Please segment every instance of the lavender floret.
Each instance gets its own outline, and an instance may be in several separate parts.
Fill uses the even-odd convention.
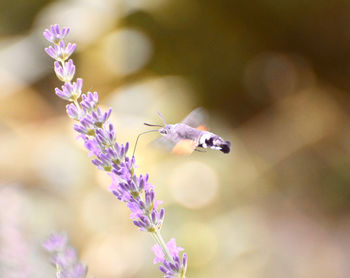
[[[69,59],[68,62],[64,62],[63,67],[59,62],[55,61],[54,65],[54,69],[57,77],[63,82],[69,82],[73,79],[75,72],[75,66],[72,59]]]
[[[46,29],[43,34],[43,35],[48,41],[52,43],[57,44],[67,36],[70,30],[69,28],[64,28],[60,29],[59,25],[57,24],[50,26],[50,30]]]
[[[61,87],[62,89],[55,88],[56,93],[56,95],[63,99],[70,101],[75,101],[80,97],[81,93],[82,86],[83,84],[83,80],[80,78],[78,78],[77,81],[72,83],[68,82],[67,82]]]
[[[80,113],[76,106],[77,105],[75,105],[71,103],[71,104],[66,105],[66,111],[69,117],[75,120],[79,120],[80,118]]]
[[[60,251],[64,249],[67,243],[68,239],[67,235],[64,233],[54,233],[56,234],[52,234],[43,244],[43,246],[47,251],[52,252],[56,252]]]
[[[63,62],[69,58],[74,51],[76,47],[76,44],[68,43],[69,44],[65,45],[64,41],[60,40],[59,43],[52,46],[50,46],[47,48],[45,48],[46,53],[54,59],[58,61]]]

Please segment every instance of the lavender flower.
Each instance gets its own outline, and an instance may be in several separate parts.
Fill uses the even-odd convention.
[[[44,37],[53,44],[44,50],[55,60],[54,69],[57,76],[64,84],[60,89],[56,88],[56,96],[70,102],[66,107],[66,111],[69,117],[76,121],[73,129],[79,133],[78,138],[83,139],[85,147],[89,150],[89,155],[93,156],[92,163],[102,170],[107,172],[112,177],[111,191],[120,201],[125,202],[131,212],[130,217],[139,230],[149,232],[157,243],[153,248],[156,256],[154,263],[161,263],[160,270],[165,274],[164,278],[176,277],[185,278],[187,263],[187,255],[183,254],[182,260],[179,259],[179,253],[184,249],[176,246],[176,242],[173,238],[166,245],[161,235],[160,231],[164,220],[165,212],[164,208],[158,209],[162,201],[156,200],[154,187],[149,181],[149,175],[137,175],[135,171],[136,165],[134,156],[130,158],[127,154],[130,143],[122,144],[116,143],[116,133],[113,125],[108,121],[112,110],[102,111],[98,106],[98,92],[81,94],[83,80],[78,78],[76,82],[72,82],[75,72],[75,66],[72,59],[67,60],[75,50],[76,45],[71,43],[66,44],[64,40],[69,32],[69,28],[61,28],[57,25],[53,25],[50,29],[45,30]],[[67,260],[66,251],[62,251],[60,257],[55,256],[55,262],[60,265]],[[53,239],[49,246],[57,246],[61,239]]]
[[[71,58],[66,64],[65,62],[65,67],[63,68],[60,64],[60,63],[56,61],[54,64],[54,68],[56,75],[60,80],[64,82],[68,82],[73,79],[75,72],[75,67]]]
[[[57,88],[55,89],[57,97],[58,95],[59,97],[69,101],[75,101],[80,97],[81,93],[82,86],[83,82],[81,78],[78,78],[77,81],[72,83],[68,82],[63,85],[61,90]]]
[[[51,261],[56,267],[56,278],[85,278],[87,271],[87,267],[82,264],[78,261],[78,257],[76,252],[74,248],[68,245],[68,236],[64,233],[52,233],[48,238],[42,245],[47,251],[51,253]]]
[[[74,51],[76,47],[76,45],[74,44],[68,43],[67,46],[65,45],[64,41],[60,40],[59,43],[52,46],[50,46],[47,48],[45,48],[45,50],[49,56],[58,61],[62,62],[69,58],[70,56]]]
[[[70,30],[69,28],[64,28],[60,29],[59,25],[57,24],[50,26],[50,30],[46,29],[43,34],[46,39],[52,43],[57,44],[67,36]]]
[[[62,233],[61,234],[57,233],[53,233],[43,244],[43,246],[47,251],[52,252],[58,252],[63,250],[67,244],[68,239],[66,234]]]

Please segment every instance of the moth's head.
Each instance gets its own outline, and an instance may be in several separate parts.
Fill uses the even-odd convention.
[[[164,125],[166,126],[162,127],[158,130],[161,135],[164,136],[168,135],[170,132],[170,126],[168,125]]]

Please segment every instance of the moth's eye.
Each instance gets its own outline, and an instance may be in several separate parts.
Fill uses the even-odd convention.
[[[160,133],[166,135],[168,133],[167,130],[164,129],[160,131]]]

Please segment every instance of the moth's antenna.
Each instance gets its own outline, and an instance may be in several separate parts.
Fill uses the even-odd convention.
[[[157,112],[161,119],[165,127],[166,124],[167,125],[162,114],[158,111],[159,112]]]
[[[154,132],[158,132],[158,130],[150,130],[148,131],[147,131],[140,133],[137,137],[134,148],[133,153],[132,157],[133,155],[133,158],[136,150],[136,148],[137,144],[140,136],[147,133]]]
[[[150,123],[144,123],[144,125],[154,127],[164,127],[160,125],[148,124]]]

